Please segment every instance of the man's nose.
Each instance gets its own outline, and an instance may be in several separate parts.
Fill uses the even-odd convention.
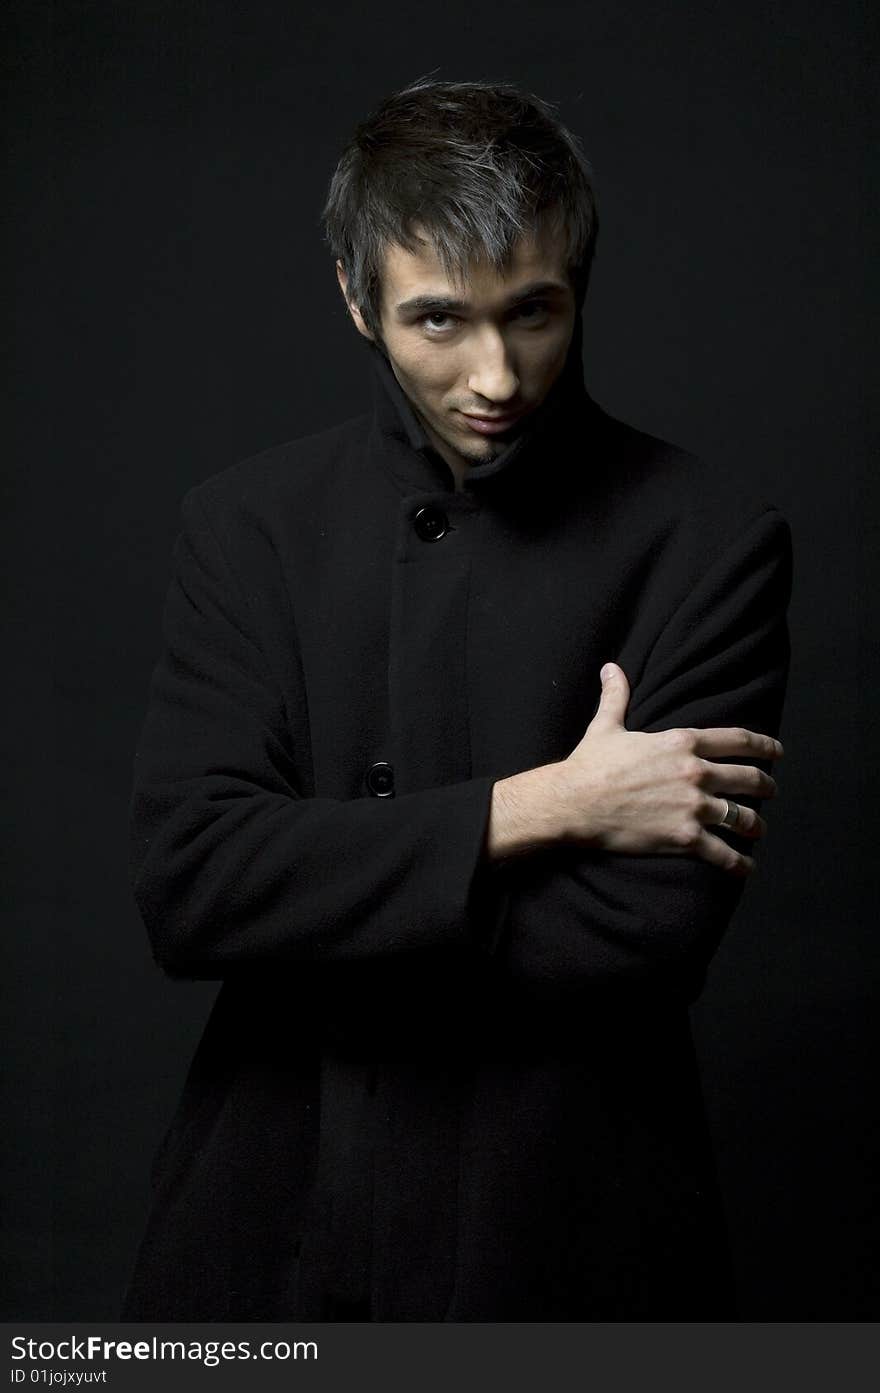
[[[475,343],[472,364],[466,381],[470,391],[492,403],[501,404],[514,397],[519,388],[519,380],[512,357],[502,334],[494,329],[483,332]]]

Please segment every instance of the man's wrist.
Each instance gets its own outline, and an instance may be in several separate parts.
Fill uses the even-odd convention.
[[[486,855],[491,862],[543,849],[564,839],[568,830],[565,795],[566,782],[562,774],[563,763],[551,763],[499,780],[493,786],[486,842]]]

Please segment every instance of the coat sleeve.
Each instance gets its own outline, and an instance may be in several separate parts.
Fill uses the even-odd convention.
[[[147,714],[136,752],[130,815],[132,885],[157,961],[172,976],[218,978],[243,968],[295,960],[352,962],[436,947],[477,943],[483,919],[474,909],[493,780],[483,778],[388,799],[365,797],[345,800],[308,796],[293,746],[298,741],[280,688],[254,635],[248,599],[229,566],[194,489],[185,497],[163,622],[164,646],[152,680]],[[307,725],[305,705],[297,719]]]
[[[493,955],[516,980],[555,991],[626,982],[680,986],[686,995],[696,995],[712,957],[747,882],[693,855],[637,855],[558,847],[535,857],[504,863],[496,873],[497,909]],[[791,587],[791,535],[787,521],[772,507],[755,519],[721,553],[679,603],[654,644],[630,697],[626,727],[651,732],[677,727],[740,726],[775,736],[779,734],[790,656],[787,610]],[[764,860],[762,845],[713,827],[732,846],[755,856],[758,875]],[[760,801],[737,795],[738,802],[760,809]],[[626,651],[616,659],[631,678]]]

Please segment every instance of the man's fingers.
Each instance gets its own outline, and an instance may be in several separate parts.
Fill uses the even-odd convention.
[[[604,665],[600,672],[602,687],[599,705],[593,720],[613,722],[618,725],[624,725],[626,710],[630,696],[629,684],[623,669],[615,663],[609,662]]]
[[[755,759],[773,760],[783,756],[783,747],[779,741],[767,735],[738,727],[722,727],[718,728],[694,728],[695,752],[703,758],[734,757],[747,757]]]
[[[712,793],[718,793],[726,795],[743,794],[762,799],[773,797],[777,790],[776,781],[768,774],[753,765],[725,765],[704,761],[700,782],[703,788]]]
[[[701,831],[692,850],[697,855],[730,874],[746,877],[754,868],[755,863],[752,857],[740,854],[727,845],[722,839],[706,831]]]
[[[736,803],[738,811],[735,825],[723,824],[738,836],[756,839],[766,834],[767,824],[754,809]],[[710,815],[707,821],[709,826],[721,825],[727,811],[728,800],[724,798],[712,798]]]

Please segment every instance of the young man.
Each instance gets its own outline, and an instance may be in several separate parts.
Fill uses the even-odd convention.
[[[598,225],[588,171],[576,143],[546,105],[507,86],[421,82],[387,100],[359,130],[333,176],[325,216],[341,288],[372,362],[373,412],[225,471],[187,494],[165,619],[165,643],[136,760],[133,824],[134,888],[158,961],[170,974],[224,982],[154,1170],[155,1207],[127,1296],[126,1319],[602,1320],[727,1318],[732,1312],[723,1236],[686,1011],[740,895],[764,826],[756,805],[770,795],[788,661],[789,529],[779,512],[692,456],[608,417],[582,385],[580,317]]]

